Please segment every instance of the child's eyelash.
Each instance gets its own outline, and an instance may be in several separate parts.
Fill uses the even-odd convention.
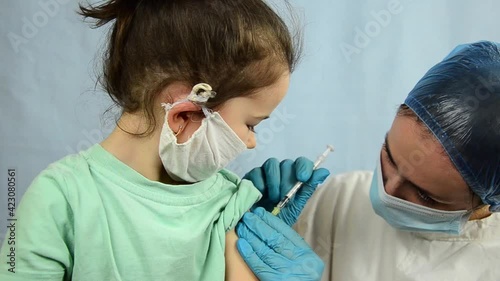
[[[249,125],[247,125],[248,129],[253,132],[256,133],[255,128],[255,126]]]

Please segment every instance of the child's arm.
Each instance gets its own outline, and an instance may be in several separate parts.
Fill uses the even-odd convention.
[[[24,194],[20,203],[15,212],[15,219],[9,222],[8,230],[0,252],[0,280],[18,281],[33,281],[37,280],[54,281],[62,281],[72,266],[73,260],[71,251],[73,238],[73,218],[71,209],[67,202],[67,197],[63,191],[65,187],[60,184],[61,180],[57,180],[47,172],[38,176]]]
[[[225,252],[226,274],[225,280],[228,281],[257,281],[259,280],[253,273],[242,258],[239,253],[236,246],[236,242],[238,238],[236,234],[234,228],[226,233]]]

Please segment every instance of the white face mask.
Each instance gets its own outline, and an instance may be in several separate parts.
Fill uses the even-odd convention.
[[[196,182],[204,180],[212,176],[222,169],[247,148],[243,142],[222,118],[218,112],[211,112],[203,105],[209,98],[214,96],[210,86],[206,84],[198,84],[193,87],[193,91],[189,94],[186,100],[180,101],[173,104],[162,104],[166,111],[165,120],[161,133],[159,147],[159,154],[164,167],[171,178],[177,181]],[[179,104],[185,102],[194,102],[202,107],[205,116],[200,127],[194,133],[185,143],[179,144],[175,134],[170,127],[168,123],[168,113],[170,109]],[[199,93],[200,89],[205,91]]]

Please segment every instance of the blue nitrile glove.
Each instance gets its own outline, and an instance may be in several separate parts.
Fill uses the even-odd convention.
[[[250,180],[263,195],[262,199],[253,206],[256,207],[262,207],[271,212],[276,205],[298,181],[304,182],[301,188],[281,211],[278,217],[291,226],[295,223],[307,201],[312,195],[319,184],[323,183],[330,173],[327,169],[321,168],[313,170],[314,163],[310,160],[304,157],[298,157],[295,161],[287,159],[280,162],[275,158],[271,158],[265,161],[261,167],[254,168],[242,178]]]
[[[286,280],[315,281],[320,280],[324,269],[324,264],[320,257],[316,255],[306,242],[289,226],[284,222],[270,213],[260,207],[251,212],[245,213],[242,219],[236,227],[236,231],[239,238],[237,241],[237,248],[240,254],[255,275],[262,281],[273,280]]]

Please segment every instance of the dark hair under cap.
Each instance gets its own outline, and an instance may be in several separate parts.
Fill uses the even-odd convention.
[[[409,94],[404,103],[416,114],[435,136],[442,145],[453,163],[473,192],[481,198],[484,204],[490,205],[490,212],[500,212],[500,52],[498,43],[484,41],[457,46],[445,59],[430,69]]]

